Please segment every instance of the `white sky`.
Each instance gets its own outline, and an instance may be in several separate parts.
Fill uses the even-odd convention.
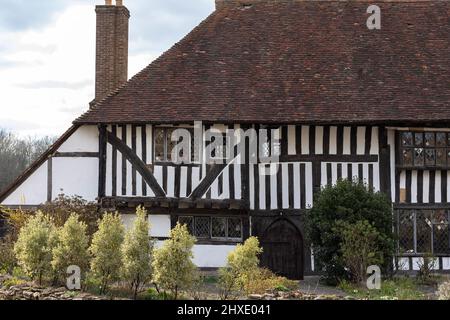
[[[22,136],[60,135],[69,127],[72,121],[88,108],[88,104],[94,96],[95,44],[95,17],[94,4],[104,4],[104,1],[84,0],[28,0],[0,0],[0,128],[5,128]],[[130,9],[132,16],[130,21],[129,78],[139,71],[178,41],[209,14],[214,10],[214,0],[124,0],[124,4]]]

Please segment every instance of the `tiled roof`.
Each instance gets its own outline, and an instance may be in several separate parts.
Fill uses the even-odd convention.
[[[256,123],[313,123],[349,122],[394,123],[415,122],[432,123],[450,121],[450,1],[378,1],[382,14],[382,30],[368,30],[366,25],[368,1],[274,1],[267,0],[248,6],[229,6],[217,10],[182,40],[118,90],[79,118],[75,123],[182,123],[196,121]]]

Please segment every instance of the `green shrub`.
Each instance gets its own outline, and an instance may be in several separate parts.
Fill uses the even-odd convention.
[[[20,209],[11,209],[1,208],[2,212],[6,219],[8,227],[7,230],[7,234],[13,242],[17,241],[19,233],[21,229],[26,223],[29,218],[35,215],[35,212],[28,210]]]
[[[0,239],[0,275],[3,274],[12,274],[12,273],[14,269],[17,265],[17,261],[14,252],[14,243],[9,236],[8,236],[3,239]]]
[[[51,202],[44,204],[40,209],[48,215],[52,217],[57,227],[62,227],[73,213],[78,214],[78,219],[86,224],[87,228],[87,232],[90,238],[98,229],[98,220],[102,218],[102,213],[99,211],[97,203],[89,202],[78,196],[74,196],[70,197],[60,193],[56,199]]]
[[[16,286],[21,285],[26,283],[26,281],[22,279],[16,277],[12,277],[7,279],[2,283],[2,286],[8,289],[14,286]]]
[[[30,218],[21,229],[16,243],[14,249],[15,254],[19,264],[28,276],[29,276],[34,280],[38,279],[40,285],[42,283],[43,276],[50,275],[52,268],[51,269],[52,251],[57,243],[57,232],[52,220],[41,212],[37,212],[36,216]]]
[[[249,237],[242,246],[240,243],[232,252],[230,252],[227,258],[227,265],[219,270],[219,285],[221,298],[225,300],[229,298],[233,293],[233,292],[245,290],[246,285],[248,285],[250,280],[258,270],[259,262],[259,256],[262,252],[262,249],[259,244],[259,240],[255,237]]]
[[[197,268],[192,261],[193,257],[192,249],[196,242],[195,237],[191,236],[186,225],[177,225],[170,233],[170,238],[164,242],[162,247],[154,251],[153,268],[153,282],[160,288],[170,291],[171,295],[177,300],[179,291],[183,289],[187,290],[191,288],[195,279]]]
[[[98,230],[94,235],[90,249],[89,249],[92,255],[91,266],[91,270],[95,277],[99,278],[101,284],[100,289],[100,293],[102,294],[106,293],[110,284],[114,281],[119,280],[120,272],[122,265],[121,248],[124,237],[124,227],[121,219],[118,214],[105,214],[99,222]]]
[[[136,299],[138,291],[151,279],[151,263],[153,244],[149,237],[150,226],[147,217],[147,213],[144,208],[140,207],[137,210],[137,217],[132,228],[126,233],[124,242],[121,249],[123,262],[122,272],[124,279],[130,283],[130,286],[133,291],[134,299]]]
[[[209,280],[207,276],[203,275],[199,270],[195,276],[194,275],[194,280],[190,288],[187,293],[193,300],[207,300],[208,296],[209,295],[205,292],[207,291],[206,284],[207,284]]]
[[[170,293],[164,292],[159,292],[155,289],[153,288],[149,288],[148,290],[138,296],[138,299],[141,300],[159,300],[157,301],[164,300],[176,300],[175,296],[171,295]]]
[[[81,268],[82,274],[88,271],[89,263],[89,251],[88,253],[89,240],[87,234],[87,225],[83,222],[79,221],[79,216],[75,214],[72,214],[65,223],[63,227],[58,230],[58,244],[53,249],[53,255],[52,266],[58,278],[65,278],[67,269],[70,265],[75,265]]]
[[[243,282],[244,291],[247,295],[252,294],[263,294],[269,291],[283,291],[285,292],[294,290],[298,288],[299,284],[297,281],[289,280],[287,278],[278,276],[271,271],[267,269],[261,268],[256,268],[247,274],[246,278]]]
[[[437,261],[437,260],[436,256],[435,258],[432,253],[425,253],[422,261],[418,263],[419,271],[417,277],[419,282],[423,284],[429,284],[433,282],[432,275],[433,275],[434,267]]]
[[[336,225],[336,232],[341,234],[342,239],[340,251],[341,251],[343,264],[349,271],[351,278],[354,283],[362,283],[366,277],[367,268],[372,265],[379,265],[383,264],[383,253],[377,248],[377,243],[381,241],[379,232],[367,221],[359,221],[354,224],[341,221]]]
[[[371,191],[363,182],[355,181],[339,180],[335,186],[328,186],[322,189],[315,201],[313,207],[307,214],[307,235],[312,245],[318,268],[324,270],[326,279],[329,284],[337,285],[342,279],[349,279],[351,275],[343,263],[341,247],[342,239],[342,234],[336,227],[339,221],[355,225],[358,221],[367,221],[381,235],[376,242],[376,251],[381,251],[384,263],[381,267],[385,272],[389,270],[394,252],[393,227],[393,219],[391,203],[383,193]]]

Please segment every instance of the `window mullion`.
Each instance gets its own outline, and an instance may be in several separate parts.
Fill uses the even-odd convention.
[[[228,241],[229,237],[228,230],[229,230],[228,223],[229,219],[227,218],[225,218],[225,237]]]
[[[213,222],[212,217],[209,217],[210,224],[209,222],[210,229],[209,227],[210,231],[209,234],[209,238],[212,239],[213,237],[213,228],[212,230],[213,226]]]
[[[447,225],[448,235],[448,244],[447,253],[450,253],[450,210],[447,211],[448,218],[447,223],[448,221]]]
[[[414,252],[417,253],[417,214],[416,210],[413,210],[413,230],[414,248]]]
[[[434,211],[432,212],[431,223],[431,253],[434,254],[434,230],[435,224],[433,223],[434,215]]]

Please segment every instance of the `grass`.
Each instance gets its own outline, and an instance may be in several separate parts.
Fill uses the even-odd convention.
[[[339,288],[348,294],[348,295],[358,299],[379,300],[422,300],[427,299],[426,295],[420,290],[417,281],[411,278],[402,277],[389,280],[383,281],[380,290],[368,290],[368,289],[345,281],[340,283]]]
[[[217,276],[208,275],[210,276],[205,276],[203,280],[204,283],[207,284],[217,284],[219,280]]]
[[[4,287],[9,289],[10,288],[13,286],[21,285],[25,283],[26,283],[26,281],[22,279],[15,277],[11,277],[13,278],[6,279],[3,283],[3,285]]]

